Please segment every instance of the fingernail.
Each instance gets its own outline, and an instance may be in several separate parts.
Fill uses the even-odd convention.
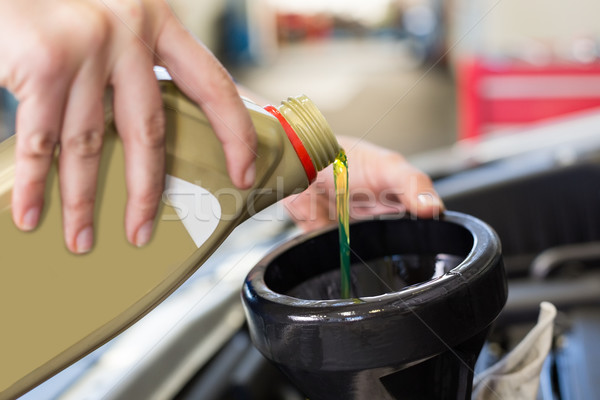
[[[37,207],[32,207],[27,211],[23,217],[20,227],[22,230],[29,231],[33,230],[37,225],[39,220],[41,208]]]
[[[150,240],[152,235],[153,227],[154,224],[152,220],[149,220],[140,227],[137,233],[135,242],[136,246],[141,247],[147,244]]]
[[[93,243],[93,230],[91,226],[88,226],[80,231],[77,236],[75,245],[77,254],[81,254],[86,253],[90,251],[92,247]]]
[[[424,193],[426,194],[419,194],[417,198],[419,202],[420,205],[424,207],[435,207],[440,209],[440,210],[444,209],[444,206],[440,198],[434,195],[429,193]]]
[[[253,162],[249,168],[246,171],[244,175],[244,181],[243,183],[245,187],[250,187],[254,183],[256,172],[256,164]]]

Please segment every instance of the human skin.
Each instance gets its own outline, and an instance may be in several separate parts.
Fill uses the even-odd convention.
[[[377,215],[388,214],[403,215],[407,214],[421,218],[437,218],[446,210],[443,202],[435,190],[430,177],[408,162],[406,158],[399,153],[374,144],[363,138],[337,135],[337,141],[347,154],[348,166],[349,213],[351,220],[369,219]],[[337,223],[336,194],[332,165],[318,173],[314,182],[303,192],[281,200],[293,221],[304,231],[314,230]],[[245,87],[238,85],[239,94],[251,99],[258,104],[268,104],[269,101]]]
[[[424,173],[409,163],[401,154],[378,146],[358,138],[338,136],[338,141],[345,150],[348,161],[350,203],[349,204],[351,220],[358,220],[382,214],[409,214],[423,218],[435,218],[445,211],[443,203],[434,188],[431,179]],[[335,191],[332,167],[331,166],[319,172],[317,178],[306,191],[283,200],[288,212],[297,225],[305,231],[317,229],[337,222]]]
[[[157,210],[164,184],[164,116],[159,89],[153,70],[154,65],[164,65],[180,89],[203,109],[224,148],[229,173],[234,184],[243,189],[251,186],[255,176],[256,135],[249,116],[228,73],[212,54],[180,25],[165,0],[0,0],[0,85],[11,91],[19,101],[17,113],[15,180],[12,195],[12,213],[15,224],[24,231],[36,229],[43,208],[46,179],[52,162],[57,152],[65,244],[73,253],[87,253],[93,247],[93,216],[98,170],[104,130],[104,95],[107,87],[112,87],[115,122],[125,150],[126,177],[128,198],[124,222],[127,239],[134,245],[142,246],[150,240]]]
[[[93,213],[104,125],[103,99],[107,87],[112,87],[116,124],[125,149],[128,199],[124,221],[127,239],[140,247],[149,241],[164,182],[164,118],[160,94],[152,67],[157,64],[166,67],[176,84],[203,109],[224,147],[229,172],[234,184],[240,188],[248,188],[253,183],[256,136],[248,114],[228,73],[210,52],[181,26],[164,0],[0,0],[0,51],[4,58],[0,66],[0,85],[9,89],[18,98],[15,180],[12,195],[12,210],[14,223],[22,230],[35,230],[42,212],[47,173],[57,150],[65,243],[73,253],[89,252],[93,245]],[[417,216],[430,217],[443,208],[427,176],[413,168],[398,154],[347,138],[339,138],[348,153],[350,165],[350,189],[354,192],[351,215],[356,217],[406,209]],[[333,185],[331,169],[319,173],[317,181],[302,195],[286,200],[286,206],[301,227],[311,229],[331,222],[331,211],[336,209],[330,194]],[[372,202],[368,193],[376,197]]]

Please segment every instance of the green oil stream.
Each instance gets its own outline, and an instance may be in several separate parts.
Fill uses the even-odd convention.
[[[351,298],[350,271],[350,248],[349,225],[349,202],[348,179],[348,171],[347,158],[343,148],[338,154],[333,164],[336,195],[336,201],[339,231],[340,262],[341,272],[341,298]]]

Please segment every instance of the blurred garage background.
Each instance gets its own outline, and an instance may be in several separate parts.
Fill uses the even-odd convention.
[[[600,10],[600,3],[590,0],[570,2],[533,0],[524,3],[514,0],[375,0],[367,2],[356,0],[204,0],[171,0],[172,7],[185,25],[216,54],[229,69],[236,80],[269,101],[277,103],[288,96],[303,93],[311,97],[325,114],[336,133],[360,137],[410,155],[450,145],[461,139],[515,128],[535,121],[600,105],[600,68],[598,63],[600,28],[595,18]],[[5,92],[0,99],[2,105],[0,139],[14,131],[14,100]]]
[[[456,140],[520,127],[531,122],[600,105],[600,68],[598,63],[600,27],[594,17],[600,9],[600,3],[589,0],[569,2],[534,0],[523,3],[516,0],[380,0],[367,2],[343,0],[264,0],[192,1],[179,0],[171,2],[185,24],[216,52],[238,81],[271,102],[278,102],[290,95],[305,93],[315,101],[325,114],[336,133],[361,137],[409,155],[453,144]],[[538,80],[525,84],[518,80],[524,75]]]

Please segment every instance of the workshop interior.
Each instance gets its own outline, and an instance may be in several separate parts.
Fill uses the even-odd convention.
[[[262,268],[267,284],[276,278],[268,273],[283,260],[306,275],[321,262],[313,255],[337,245],[331,229],[306,239],[277,202],[237,227],[210,258],[172,294],[127,329],[19,397],[23,400],[137,399],[268,400],[341,399],[387,398],[498,399],[507,375],[517,380],[525,392],[522,399],[564,400],[600,398],[600,98],[600,3],[593,0],[559,1],[475,0],[174,0],[169,2],[182,23],[218,57],[238,84],[273,106],[290,96],[308,95],[326,118],[334,134],[355,137],[398,152],[430,176],[449,213],[432,224],[408,216],[356,222],[350,231],[359,254],[378,253],[360,243],[386,242],[392,233],[404,241],[397,251],[432,251],[438,258],[396,260],[406,271],[426,265],[438,272],[403,283],[436,305],[419,312],[407,294],[400,311],[361,335],[383,336],[388,322],[402,314],[400,325],[419,327],[390,339],[401,357],[414,357],[390,373],[373,365],[390,354],[355,338],[326,342],[329,327],[318,328],[320,343],[300,339],[310,327],[290,323],[314,312],[309,310],[295,318],[260,297],[262,276],[255,285],[254,268]],[[354,361],[383,376],[362,392],[346,387],[358,379],[341,366],[339,371],[322,374],[297,369],[307,360],[339,351],[316,369],[346,361],[344,343],[361,350]],[[5,141],[15,133],[16,99],[5,89],[0,90],[0,140]],[[453,291],[451,277],[470,287],[452,297],[437,298]],[[299,297],[303,288],[288,282],[277,284]],[[417,333],[426,320],[434,329],[433,335]],[[370,306],[367,300],[348,312],[360,314]],[[447,340],[458,343],[440,350],[432,343]],[[430,355],[415,356],[415,348],[432,349]],[[445,384],[443,394],[427,388]],[[411,247],[416,236],[428,243]],[[469,312],[475,322],[459,320]]]

